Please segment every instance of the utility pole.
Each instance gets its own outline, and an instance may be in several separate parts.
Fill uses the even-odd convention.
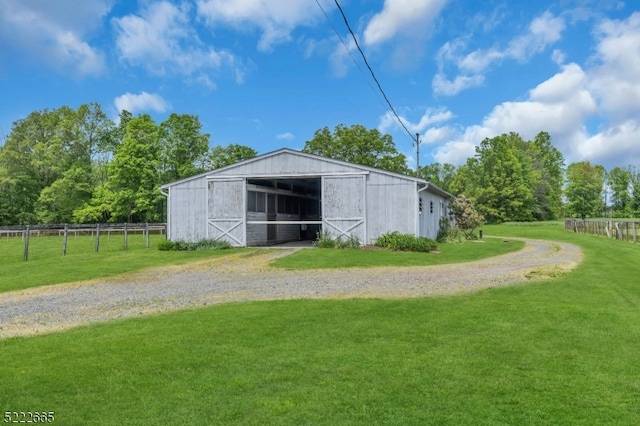
[[[416,133],[416,173],[419,173],[420,163],[420,139],[419,141],[420,134],[418,133]]]

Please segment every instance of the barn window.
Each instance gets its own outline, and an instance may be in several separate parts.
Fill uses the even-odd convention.
[[[251,212],[266,212],[265,194],[264,192],[252,191],[248,191],[247,202],[247,210]]]

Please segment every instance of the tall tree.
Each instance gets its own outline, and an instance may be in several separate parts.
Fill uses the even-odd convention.
[[[593,165],[589,162],[577,162],[569,165],[567,169],[567,185],[565,191],[565,195],[567,199],[567,211],[571,214],[580,216],[583,219],[587,217],[599,216],[604,206],[603,196],[605,169],[601,166],[597,165]]]
[[[560,152],[552,145],[550,135],[545,132],[540,132],[532,142],[525,144],[526,152],[530,158],[532,167],[531,180],[532,189],[535,200],[533,211],[533,215],[536,220],[549,220],[559,218],[562,208],[562,192],[564,177],[564,158]]]
[[[523,153],[523,141],[517,133],[511,133],[484,140],[476,149],[477,162],[467,162],[470,170],[477,180],[473,194],[466,194],[476,201],[477,210],[490,222],[515,221],[525,221],[533,219],[532,211],[534,204],[533,192],[531,188],[531,164]]]
[[[438,163],[432,163],[432,164],[420,167],[418,171],[417,176],[424,179],[445,190],[450,192],[452,184],[455,178],[457,170],[456,167],[451,164],[447,163],[442,164]]]
[[[111,207],[111,221],[157,221],[162,216],[159,210],[161,198],[158,190],[160,183],[159,169],[160,163],[160,145],[159,128],[149,115],[143,114],[127,122],[124,140],[118,148],[109,169],[109,179],[106,186],[113,194],[113,201]]]
[[[631,170],[619,167],[615,167],[607,174],[607,182],[611,192],[611,200],[613,215],[615,217],[630,217],[632,212],[631,205],[631,195],[630,193],[632,177]]]
[[[349,128],[342,124],[335,127],[333,133],[326,127],[316,131],[313,138],[306,142],[303,152],[319,155],[326,157],[404,174],[409,173],[404,154],[398,152],[391,136],[387,134],[382,135],[377,129],[368,130],[363,125],[355,125]]]
[[[631,208],[632,216],[636,218],[640,217],[640,171],[636,171],[634,167],[634,171],[632,172],[631,189],[631,193],[632,193],[630,202]]]
[[[0,154],[0,166],[5,170],[0,185],[4,190],[4,195],[8,200],[9,208],[7,213],[10,218],[10,224],[23,224],[36,222],[35,205],[41,191],[62,175],[66,161],[66,156],[64,150],[64,141],[65,133],[60,125],[64,115],[69,114],[69,109],[64,107],[53,111],[46,110],[33,112],[27,118],[19,120],[13,123],[12,129]]]
[[[258,153],[252,148],[247,146],[236,144],[231,144],[225,147],[219,145],[213,148],[212,149],[209,156],[210,166],[215,169],[227,166],[238,162],[256,157]]]
[[[108,179],[104,184],[97,188],[92,199],[81,208],[74,211],[74,218],[80,222],[108,221],[115,222],[132,222],[157,221],[162,217],[161,206],[161,196],[158,190],[160,183],[160,129],[149,115],[145,114],[128,120],[125,127],[122,143],[118,146],[113,159],[107,167]]]
[[[169,118],[160,124],[161,159],[163,175],[162,179],[164,183],[170,182],[188,177],[203,172],[205,168],[209,146],[209,135],[201,133],[202,126],[198,117],[193,115],[172,113]]]

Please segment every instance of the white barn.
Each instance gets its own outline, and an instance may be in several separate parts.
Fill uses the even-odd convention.
[[[355,235],[362,244],[371,244],[382,234],[395,231],[436,239],[440,218],[448,214],[448,203],[454,196],[425,180],[288,149],[281,149],[254,158],[162,186],[159,191],[167,197],[167,237],[171,240],[180,240],[194,242],[204,239],[225,240],[235,246],[260,246],[300,240],[314,239],[321,229],[334,237],[348,238]]]

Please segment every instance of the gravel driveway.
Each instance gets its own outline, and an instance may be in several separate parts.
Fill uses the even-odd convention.
[[[579,247],[570,244],[532,240],[526,240],[525,248],[517,252],[482,260],[460,264],[420,267],[389,267],[330,270],[289,271],[268,267],[269,261],[289,254],[296,249],[265,249],[249,254],[236,254],[179,266],[165,267],[126,275],[122,277],[28,289],[0,294],[0,338],[53,332],[85,324],[235,301],[311,298],[367,298],[376,297],[391,298],[420,297],[470,291],[522,282],[530,278],[541,279],[548,278],[573,268],[583,259]]]

